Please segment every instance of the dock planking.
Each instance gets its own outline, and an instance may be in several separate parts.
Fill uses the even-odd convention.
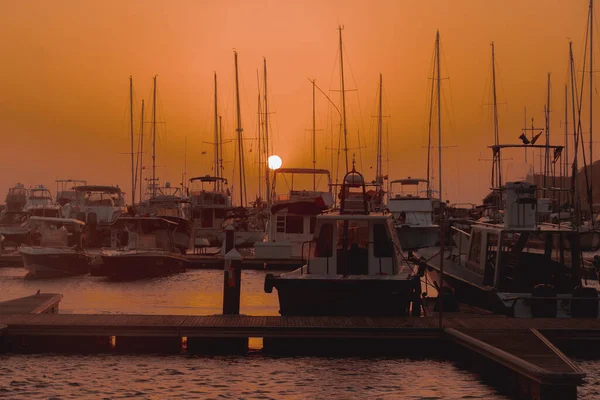
[[[56,314],[58,311],[58,306],[63,297],[61,294],[43,293],[38,293],[34,295],[11,300],[0,302],[0,314]]]

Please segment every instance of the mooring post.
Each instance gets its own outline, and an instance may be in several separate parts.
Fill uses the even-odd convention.
[[[232,225],[228,225],[225,229],[225,238],[222,249],[222,255],[226,255],[231,250],[235,247],[235,231]]]
[[[236,249],[232,248],[225,256],[224,269],[223,303],[223,314],[228,315],[239,315],[240,305],[241,281],[241,269],[242,257]]]

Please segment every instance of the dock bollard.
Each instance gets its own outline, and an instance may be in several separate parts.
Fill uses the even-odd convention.
[[[239,315],[240,305],[241,281],[241,269],[242,257],[236,249],[232,248],[225,256],[224,269],[223,303],[223,314],[228,315]]]

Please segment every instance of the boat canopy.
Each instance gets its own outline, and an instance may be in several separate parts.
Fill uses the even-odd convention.
[[[409,176],[409,178],[394,180],[389,183],[392,184],[412,185],[417,185],[420,183],[425,183],[429,182],[425,179],[421,178],[410,178]]]
[[[85,223],[79,220],[67,218],[44,217],[33,216],[29,218],[29,221],[33,223],[38,222],[53,224],[57,224],[68,225],[66,224],[83,226],[86,224]]]
[[[75,190],[79,192],[103,192],[116,193],[120,193],[122,192],[120,188],[115,186],[95,185],[84,185],[80,186],[75,186],[74,189]]]
[[[227,179],[226,178],[210,176],[211,175],[207,175],[203,176],[195,177],[189,179],[190,182],[198,181],[205,182],[213,182],[222,181],[226,183],[227,183]]]

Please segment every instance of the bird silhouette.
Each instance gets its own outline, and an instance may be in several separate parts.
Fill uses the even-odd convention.
[[[523,143],[523,144],[527,145],[531,143],[530,142],[526,135],[523,132],[519,137],[519,139],[521,139]]]
[[[543,132],[544,131],[540,131],[539,133],[532,138],[531,142],[532,146],[536,142]]]

